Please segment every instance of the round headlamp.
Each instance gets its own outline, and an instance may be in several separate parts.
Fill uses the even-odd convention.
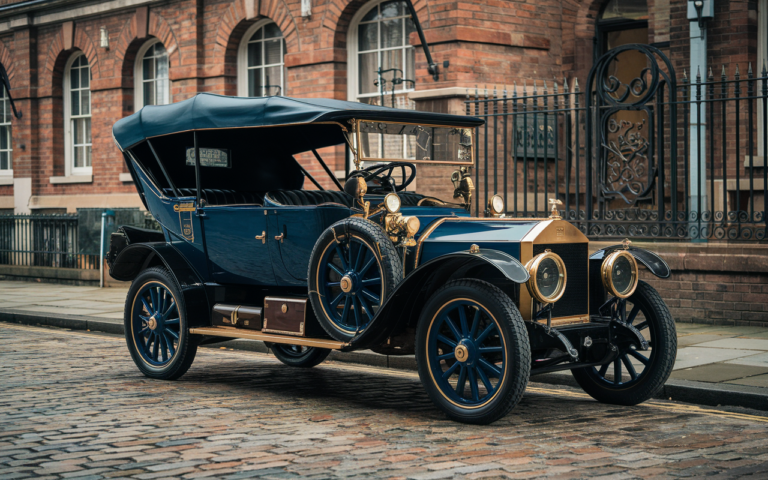
[[[638,268],[637,263],[633,255],[625,250],[617,250],[607,256],[604,260],[601,267],[601,275],[602,281],[607,291],[612,295],[619,298],[627,298],[633,294],[638,284]]]
[[[549,304],[558,301],[564,293],[567,277],[566,267],[560,256],[548,250],[536,256],[525,265],[530,277],[526,284],[530,295],[539,302]]]
[[[384,198],[384,206],[388,213],[396,213],[400,210],[401,204],[401,200],[396,193],[388,193]]]
[[[494,215],[498,216],[504,213],[504,200],[501,195],[495,194],[489,201],[488,207],[490,212]]]

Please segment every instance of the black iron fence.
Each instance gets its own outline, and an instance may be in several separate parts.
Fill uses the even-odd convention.
[[[78,237],[78,214],[25,215],[0,215],[0,264],[5,265],[58,267],[64,268],[99,269],[99,254],[80,253]]]
[[[764,65],[757,76],[750,65],[744,70],[697,72],[690,81],[686,74],[678,79],[668,59],[653,46],[627,45],[608,52],[592,70],[582,91],[578,81],[536,82],[501,90],[476,89],[473,98],[467,95],[466,113],[486,119],[486,124],[477,130],[475,167],[476,215],[483,211],[490,196],[497,192],[505,197],[508,216],[521,217],[549,216],[550,199],[560,200],[559,212],[590,237],[699,240],[763,240],[766,229],[765,203],[768,196],[766,153],[768,138],[768,73]],[[630,73],[616,61],[643,66]]]

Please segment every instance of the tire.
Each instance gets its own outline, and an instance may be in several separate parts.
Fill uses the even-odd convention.
[[[307,368],[311,368],[323,362],[331,352],[331,349],[326,349],[311,347],[304,347],[296,345],[274,344],[269,343],[267,345],[277,359],[286,365],[293,367]]]
[[[521,399],[530,375],[531,357],[529,340],[523,320],[513,301],[495,285],[476,279],[464,279],[448,282],[430,297],[421,313],[417,329],[415,354],[420,378],[431,400],[451,419],[469,424],[489,424],[505,416]],[[463,345],[466,350],[466,357],[458,349]],[[454,378],[457,385],[451,383]]]
[[[619,358],[611,364],[600,367],[588,367],[571,370],[575,379],[585,392],[602,403],[631,406],[639,404],[654,396],[663,386],[670,375],[674,366],[677,352],[677,339],[674,321],[667,307],[656,290],[645,282],[640,281],[634,294],[627,299],[626,320],[641,332],[651,347],[650,355],[646,357],[644,352],[639,352],[627,345],[617,345],[619,352]],[[625,368],[631,377],[626,382],[623,373]],[[638,360],[638,365],[633,365],[630,356]],[[617,364],[619,376],[615,376]]]
[[[336,223],[324,231],[315,244],[310,258],[308,276],[310,301],[320,324],[331,337],[338,341],[348,342],[367,327],[380,307],[403,278],[403,267],[395,247],[381,227],[371,221],[356,217],[350,217]],[[346,278],[345,286],[348,290],[341,289]]]
[[[182,376],[189,368],[194,360],[197,349],[197,339],[190,334],[182,294],[173,278],[164,267],[152,267],[141,272],[134,280],[128,292],[124,313],[124,324],[127,345],[135,364],[144,375],[151,378],[167,380],[175,380]]]

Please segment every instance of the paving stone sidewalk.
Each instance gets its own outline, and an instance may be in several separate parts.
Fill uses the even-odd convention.
[[[768,410],[768,328],[709,325],[678,323],[677,328],[679,349],[671,383],[676,381],[706,389],[713,388],[761,394],[765,396],[766,405],[764,409]],[[54,284],[11,281],[0,281],[0,320],[9,320],[5,317],[9,312],[24,313],[66,319],[66,323],[58,324],[67,328],[102,330],[118,333],[122,332],[123,310],[127,289],[72,286]],[[415,361],[412,356],[400,357],[387,357],[367,352],[355,352],[341,355],[337,351],[333,359],[378,366],[415,369]],[[572,378],[568,371],[547,376],[555,383],[568,383]],[[262,349],[262,344],[248,348],[249,342],[240,341],[231,346],[254,350]],[[722,403],[714,398],[710,404]],[[76,326],[78,322],[86,326]]]

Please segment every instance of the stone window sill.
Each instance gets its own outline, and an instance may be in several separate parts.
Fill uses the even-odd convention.
[[[92,183],[93,179],[93,175],[71,175],[69,176],[54,176],[49,178],[50,184],[71,184],[88,183]]]
[[[122,182],[132,182],[133,180],[130,173],[120,173],[119,176],[119,181]]]
[[[11,175],[0,175],[0,185],[13,185],[14,181],[13,180],[13,176]]]
[[[750,155],[746,155],[744,161],[744,167],[760,168],[764,168],[766,166],[765,161],[765,157],[761,156],[754,156],[750,159]]]

